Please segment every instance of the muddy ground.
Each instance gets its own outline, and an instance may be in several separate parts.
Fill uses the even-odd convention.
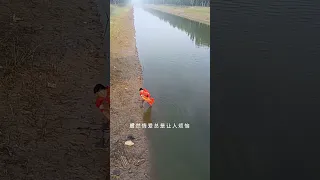
[[[101,136],[108,137],[108,129],[107,125],[102,123],[107,121],[94,105],[93,87],[97,83],[107,82],[106,76],[107,72],[105,54],[103,50],[103,39],[104,27],[99,21],[99,15],[94,0],[46,0],[8,1],[2,0],[0,4],[0,119],[0,180],[12,179],[38,180],[77,179],[89,180],[96,179],[109,179],[109,150],[108,139]]]
[[[111,149],[110,158],[111,167],[110,170],[112,179],[131,180],[143,180],[150,179],[150,164],[149,159],[148,144],[144,129],[130,128],[130,123],[143,123],[143,110],[140,106],[139,88],[142,87],[142,69],[139,62],[135,39],[135,33],[133,11],[133,7],[122,7],[121,9],[117,9],[117,13],[111,16],[110,27],[110,63],[111,85],[111,113],[110,134],[111,140],[110,145]],[[131,135],[136,139],[132,140],[135,144],[132,146],[126,146],[124,143],[129,135]]]

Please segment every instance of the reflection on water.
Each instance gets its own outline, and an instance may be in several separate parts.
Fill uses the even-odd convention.
[[[143,67],[143,86],[148,89],[156,100],[156,102],[152,108],[146,109],[143,118],[144,123],[163,123],[177,126],[180,123],[190,123],[190,129],[160,128],[147,128],[146,133],[149,140],[152,172],[150,179],[165,180],[210,180],[209,143],[210,139],[209,134],[210,90],[209,79],[210,71],[209,67],[210,59],[209,37],[210,35],[209,28],[206,30],[199,29],[206,26],[178,17],[154,11],[148,12],[138,7],[134,9],[134,22],[136,33],[136,40],[140,63]]]
[[[143,118],[143,122],[146,123],[152,123],[151,114],[152,107],[151,106],[149,107],[148,108],[144,113]]]
[[[195,42],[196,45],[201,46],[205,46],[210,47],[210,26],[205,24],[189,20],[188,19],[173,15],[159,11],[151,9],[146,9],[146,11],[150,12],[150,13],[164,21],[169,23],[171,26],[176,27],[181,30],[187,33],[191,40]]]

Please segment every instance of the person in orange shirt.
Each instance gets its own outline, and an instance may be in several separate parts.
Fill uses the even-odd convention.
[[[142,100],[141,109],[143,106],[145,101],[151,106],[152,106],[154,102],[154,98],[152,98],[148,90],[146,89],[141,88],[139,89],[141,100]]]
[[[101,84],[97,84],[94,88],[94,93],[96,96],[96,107],[104,114],[108,121],[110,120],[110,87],[108,86],[106,87]]]

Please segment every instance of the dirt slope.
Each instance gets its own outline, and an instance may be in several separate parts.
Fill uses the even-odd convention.
[[[20,1],[0,1],[0,119],[0,179],[28,179],[32,180],[71,179],[105,179],[108,174],[109,160],[108,148],[100,148],[98,142],[103,141],[101,127],[105,120],[102,114],[94,107],[93,98],[93,88],[96,83],[103,83],[107,81],[105,77],[106,71],[106,61],[102,46],[104,29],[100,22],[97,9],[93,0],[72,0],[68,1],[60,0],[40,0]]]
[[[111,112],[110,135],[111,140],[110,144],[111,150],[110,158],[111,167],[110,171],[112,175],[113,179],[130,180],[142,180],[149,179],[149,172],[150,168],[148,147],[144,129],[130,129],[130,123],[142,123],[143,119],[143,109],[140,108],[139,99],[139,88],[142,87],[142,70],[139,62],[135,39],[135,35],[133,11],[133,7],[126,7],[121,9],[117,10],[117,15],[111,16],[110,31],[110,58],[111,90]],[[128,135],[133,135],[135,144],[131,147],[123,145]]]

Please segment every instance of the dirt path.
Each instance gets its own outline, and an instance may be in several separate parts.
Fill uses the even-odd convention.
[[[145,5],[146,8],[149,8],[167,13],[182,17],[188,19],[205,24],[210,25],[210,7],[185,7],[173,6],[155,5]]]
[[[102,144],[103,140],[102,135],[108,136],[106,130],[102,132],[102,124],[105,120],[103,116],[94,105],[93,87],[97,83],[106,83],[106,61],[103,49],[103,27],[99,20],[98,12],[94,0],[57,0],[53,1],[43,0],[17,1],[13,0],[9,2],[5,1],[0,2],[0,109],[0,179],[52,180],[63,179],[106,179],[109,174],[109,161],[108,140],[105,141],[107,148],[103,148]]]
[[[110,171],[113,179],[130,180],[142,180],[149,179],[149,173],[150,167],[147,140],[143,129],[130,128],[130,123],[143,123],[143,110],[139,106],[139,88],[142,87],[142,70],[139,62],[135,39],[135,35],[133,11],[133,7],[124,7],[118,11],[117,15],[111,16],[110,27],[110,42],[111,48],[110,52],[111,96],[111,129],[110,134],[111,140],[110,144],[111,150],[110,158],[111,167]],[[133,135],[135,144],[131,147],[123,145],[128,135]]]

